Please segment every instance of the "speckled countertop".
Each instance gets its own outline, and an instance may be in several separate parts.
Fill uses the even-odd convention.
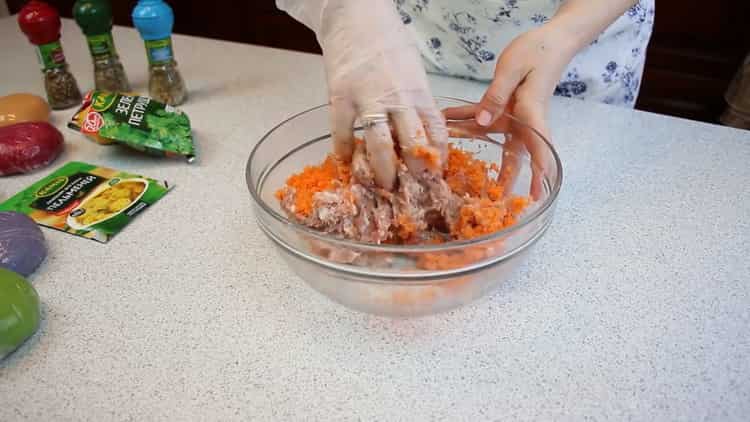
[[[254,143],[273,125],[292,114],[326,101],[323,70],[320,57],[177,35],[175,52],[192,96],[184,108],[192,118],[201,158],[195,165],[146,157],[96,145],[63,127],[74,110],[54,113],[54,122],[66,135],[67,151],[54,167],[70,160],[81,160],[170,180],[178,187],[107,245],[45,229],[51,256],[31,280],[43,298],[44,318],[40,333],[0,365],[0,421],[78,420],[494,420],[747,420],[750,408],[750,132],[574,101],[553,100],[550,125],[567,173],[555,221],[518,276],[485,299],[451,313],[413,320],[389,320],[352,312],[313,292],[283,264],[255,224],[244,179],[245,162]],[[18,91],[43,92],[34,51],[18,31],[12,18],[0,19],[0,94]],[[146,56],[134,30],[117,28],[114,37],[134,88],[145,90]],[[92,70],[82,35],[70,21],[64,21],[64,49],[83,90],[92,88]],[[434,78],[434,93],[475,99],[483,86],[456,80]],[[1,201],[51,170],[0,180]]]

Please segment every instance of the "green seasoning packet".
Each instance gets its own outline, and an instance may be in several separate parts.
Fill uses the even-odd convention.
[[[121,230],[139,213],[162,198],[172,187],[165,181],[160,181],[121,171],[79,162],[70,162],[48,176],[12,197],[0,205],[0,211],[14,211],[26,214],[40,225],[56,229],[105,243]]]
[[[101,144],[121,144],[137,150],[160,156],[181,156],[192,162],[195,156],[194,146],[189,118],[182,111],[144,96],[137,96],[99,91],[92,91],[86,97],[82,106],[69,122],[68,127],[81,133]]]

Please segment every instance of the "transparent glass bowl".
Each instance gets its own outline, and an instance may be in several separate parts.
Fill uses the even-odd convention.
[[[275,194],[289,176],[300,171],[307,165],[321,163],[332,149],[329,128],[329,105],[322,105],[296,115],[276,126],[261,139],[252,151],[247,164],[246,177],[258,224],[296,274],[316,290],[335,301],[353,309],[378,315],[407,317],[432,314],[455,308],[485,295],[510,277],[551,223],[562,179],[561,163],[552,145],[536,131],[509,116],[503,129],[477,134],[463,130],[464,136],[453,133],[451,140],[456,147],[472,152],[485,161],[499,163],[506,159],[519,171],[512,188],[514,194],[529,195],[534,175],[541,175],[541,190],[536,193],[536,199],[513,226],[484,237],[465,241],[419,246],[367,244],[338,238],[313,230],[289,220],[281,209]],[[441,108],[469,104],[461,99],[435,98]]]

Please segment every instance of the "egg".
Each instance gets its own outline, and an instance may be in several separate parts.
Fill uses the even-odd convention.
[[[24,93],[19,93],[0,97],[0,127],[2,127],[24,122],[48,122],[50,114],[50,107],[44,99],[36,95]]]

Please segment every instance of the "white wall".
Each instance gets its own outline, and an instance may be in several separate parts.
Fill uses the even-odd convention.
[[[0,0],[0,17],[8,16],[9,14],[6,0]]]

